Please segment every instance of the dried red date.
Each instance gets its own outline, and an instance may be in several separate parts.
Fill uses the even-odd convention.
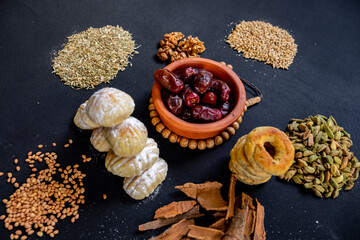
[[[187,83],[192,80],[193,77],[198,73],[198,69],[196,68],[191,67],[187,67],[187,68],[182,69],[176,72],[176,73],[180,79],[186,83]]]
[[[185,108],[181,114],[180,116],[179,114],[179,116],[182,120],[187,121],[191,120],[192,116],[191,109],[189,108]]]
[[[222,117],[224,117],[229,114],[229,113],[231,110],[231,106],[229,102],[223,102],[219,107],[220,112],[222,113]]]
[[[220,120],[222,117],[221,111],[215,108],[212,108],[204,106],[199,105],[192,108],[192,118],[195,120],[202,122],[212,122]]]
[[[178,93],[183,89],[184,85],[183,81],[181,80],[174,74],[173,73],[166,69],[159,69],[154,72],[154,80],[159,83],[159,84],[173,93]]]
[[[213,106],[215,106],[217,101],[217,97],[215,93],[213,92],[206,92],[202,97],[201,101],[206,104]]]
[[[198,94],[193,91],[192,90],[190,86],[186,84],[182,92],[181,93],[183,99],[185,103],[188,107],[193,107],[197,105],[200,101],[200,98]]]
[[[185,93],[186,95],[187,91],[191,90],[191,88],[189,84],[184,84],[184,86],[183,90],[179,93],[184,100],[185,97]]]
[[[178,95],[166,93],[163,96],[168,108],[173,114],[178,115],[182,113],[183,106],[183,102],[182,97],[181,99]]]
[[[199,69],[197,74],[195,75],[194,82],[194,88],[197,93],[202,94],[203,94],[208,90],[212,83],[213,78],[213,74],[203,69]]]
[[[230,89],[229,87],[224,81],[216,79],[213,79],[211,87],[214,91],[220,95],[220,99],[223,101],[227,101],[229,99]]]
[[[189,107],[193,107],[197,105],[200,101],[200,97],[196,93],[191,90],[187,92],[185,96],[185,100],[184,98],[185,104]]]

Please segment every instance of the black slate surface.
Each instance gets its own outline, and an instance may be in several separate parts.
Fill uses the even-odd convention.
[[[145,239],[160,233],[164,229],[143,233],[137,232],[137,226],[152,219],[154,211],[162,205],[187,198],[173,187],[188,182],[201,183],[209,180],[223,182],[226,194],[230,173],[228,169],[229,152],[238,138],[258,126],[270,125],[285,130],[288,121],[292,118],[302,118],[320,113],[327,116],[331,115],[351,134],[354,145],[352,149],[356,156],[360,155],[359,138],[360,105],[358,101],[360,68],[360,1],[257,1],[207,1],[203,0],[189,1],[141,1],[137,0],[75,1],[29,1],[1,0],[0,5],[0,121],[0,172],[14,172],[13,158],[19,158],[22,171],[14,174],[21,183],[30,173],[24,162],[27,152],[35,149],[38,144],[48,145],[42,150],[56,151],[63,166],[80,162],[82,153],[94,158],[90,163],[81,164],[81,170],[87,174],[86,181],[85,205],[80,207],[80,219],[73,224],[67,218],[56,225],[60,232],[56,239]],[[219,147],[204,151],[191,151],[170,143],[159,135],[152,127],[147,109],[153,80],[152,75],[154,70],[166,66],[154,57],[160,40],[164,34],[173,31],[180,31],[187,35],[197,36],[205,42],[206,50],[201,56],[232,64],[236,73],[259,87],[264,95],[263,101],[246,112],[243,121],[236,135]],[[89,141],[91,132],[77,129],[72,120],[77,108],[96,91],[106,86],[118,88],[128,93],[134,98],[136,105],[133,115],[145,123],[149,131],[149,135],[158,142],[162,157],[167,160],[169,167],[167,178],[155,193],[143,201],[132,200],[122,189],[122,179],[107,172],[104,166],[104,155],[94,150]],[[268,183],[258,186],[237,185],[237,192],[243,191],[258,199],[266,208],[265,226],[268,239],[359,239],[360,230],[357,226],[360,220],[360,186],[357,180],[353,190],[341,193],[337,199],[319,199],[293,183],[286,183],[274,177]],[[91,90],[74,90],[64,85],[56,75],[52,74],[51,61],[56,51],[60,50],[66,41],[66,37],[91,27],[101,27],[109,24],[121,26],[132,33],[141,53],[132,60],[133,66],[122,72],[109,84],[102,84]],[[279,70],[260,62],[245,59],[230,48],[224,41],[235,25],[241,21],[262,20],[284,28],[291,33],[298,45],[298,52],[289,70]],[[6,181],[6,177],[0,177],[0,198],[7,198],[14,190]],[[0,226],[0,239],[8,239],[10,232]],[[69,148],[61,147],[70,137],[75,143]],[[108,200],[102,200],[102,193],[107,194]],[[0,207],[0,215],[5,212],[4,206]],[[58,144],[55,148],[51,146],[52,141]],[[252,96],[251,91],[247,91],[248,97]]]

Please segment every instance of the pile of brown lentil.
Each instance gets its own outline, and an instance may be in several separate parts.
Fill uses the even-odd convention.
[[[84,88],[89,89],[103,82],[107,83],[115,77],[119,71],[124,71],[133,55],[138,53],[135,49],[137,48],[133,39],[131,33],[118,26],[108,26],[100,28],[90,28],[86,30],[68,37],[68,41],[64,48],[58,52],[57,56],[53,60],[53,72],[61,78],[65,85],[80,89]]]
[[[242,21],[240,24],[236,25],[235,29],[228,37],[226,42],[230,44],[230,47],[240,52],[242,52],[244,57],[254,59],[259,61],[263,61],[267,64],[271,64],[273,68],[279,68],[288,69],[292,63],[297,51],[297,46],[293,37],[285,30],[262,21]]]
[[[3,220],[6,229],[15,231],[10,235],[10,239],[19,239],[23,240],[36,232],[37,236],[41,237],[45,234],[53,237],[59,233],[55,226],[59,219],[70,217],[73,224],[79,217],[78,209],[80,204],[85,204],[84,194],[85,190],[83,186],[83,179],[86,175],[81,172],[78,164],[70,165],[63,169],[57,161],[57,154],[54,152],[44,152],[39,151],[35,153],[29,152],[25,161],[31,169],[32,173],[20,187],[15,178],[9,171],[7,182],[12,183],[16,190],[9,198],[2,200],[6,207],[6,215],[1,215],[0,220]],[[43,170],[38,171],[33,164],[41,162],[45,162],[47,167]],[[19,160],[15,158],[14,163],[18,164]],[[44,146],[39,144],[38,149]],[[1,171],[0,176],[4,174]]]

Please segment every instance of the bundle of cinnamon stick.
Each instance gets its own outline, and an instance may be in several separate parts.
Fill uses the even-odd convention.
[[[223,198],[221,194],[222,183],[216,182],[206,182],[201,184],[187,183],[181,186],[174,187],[180,190],[193,200],[173,202],[158,209],[155,213],[154,220],[140,225],[138,231],[145,231],[159,228],[170,225],[173,225],[159,235],[151,238],[150,240],[188,240],[192,239],[205,240],[266,240],[266,235],[264,225],[264,219],[265,215],[264,208],[256,199],[256,207],[253,203],[253,199],[248,195],[244,193],[236,197],[235,191],[236,179],[232,174],[231,178],[228,196],[228,204]],[[197,218],[209,215],[210,212],[215,221],[209,227],[199,226],[195,225],[195,218]],[[206,214],[199,212],[204,210]]]

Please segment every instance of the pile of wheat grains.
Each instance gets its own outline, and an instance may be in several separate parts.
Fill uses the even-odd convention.
[[[292,63],[297,51],[297,46],[293,37],[285,30],[262,21],[243,21],[237,25],[231,34],[227,38],[226,42],[230,44],[230,47],[242,53],[245,58],[249,58],[260,61],[264,61],[266,64],[270,64],[274,68],[279,68],[288,69]]]
[[[108,26],[100,28],[90,28],[86,30],[68,37],[68,41],[62,50],[59,51],[53,61],[53,72],[60,77],[63,82],[71,87],[80,89],[84,88],[89,89],[103,82],[107,83],[115,77],[119,71],[124,71],[127,66],[132,64],[129,61],[133,55],[138,53],[135,49],[137,48],[133,39],[131,33],[118,26]]]
[[[25,182],[20,185],[14,175],[20,174],[19,160],[15,158],[14,162],[17,172],[13,173],[10,172],[6,174],[1,173],[0,176],[7,177],[7,182],[12,185],[16,190],[9,198],[1,200],[6,208],[6,213],[0,216],[0,220],[4,221],[5,228],[12,232],[9,239],[26,239],[35,232],[39,238],[46,234],[52,238],[60,232],[54,227],[59,220],[69,217],[72,223],[76,221],[79,217],[79,205],[85,203],[84,195],[85,189],[83,185],[83,179],[86,175],[79,170],[79,164],[72,165],[62,168],[57,161],[58,155],[54,152],[44,152],[39,151],[35,152],[30,151],[27,155],[24,164],[28,165],[32,172]],[[34,165],[40,165],[42,161],[47,166],[42,170],[38,170]],[[39,144],[38,149],[44,146]],[[68,142],[72,144],[72,140]]]

